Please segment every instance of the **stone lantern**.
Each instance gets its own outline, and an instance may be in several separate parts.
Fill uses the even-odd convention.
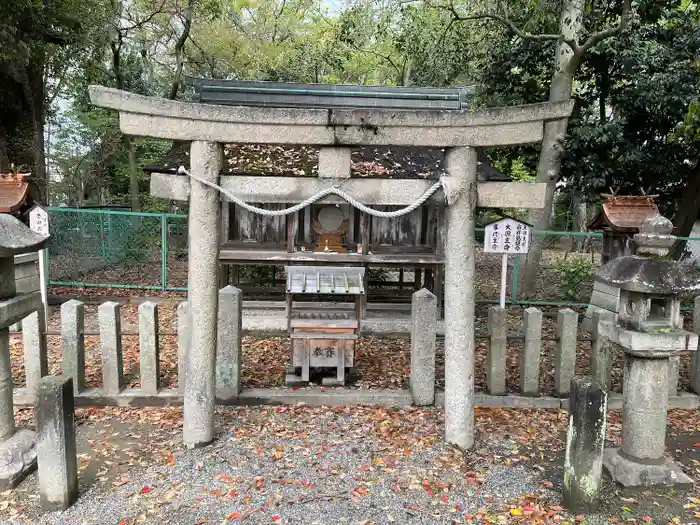
[[[33,232],[12,215],[0,214],[0,489],[4,490],[15,487],[36,465],[35,433],[27,429],[16,429],[13,410],[13,391],[9,337],[9,327],[43,306],[39,292],[17,295],[15,285],[14,256],[24,253],[34,252],[43,248],[48,238]]]
[[[620,290],[617,320],[600,322],[600,335],[623,348],[625,355],[623,394],[622,448],[606,449],[604,455],[604,466],[614,480],[627,487],[671,486],[692,484],[692,480],[683,473],[680,466],[664,456],[668,403],[669,360],[680,352],[697,350],[698,338],[696,334],[683,330],[680,312],[680,296],[700,293],[700,273],[691,265],[663,258],[677,239],[671,234],[673,226],[669,220],[659,215],[646,218],[634,238],[637,248],[637,255],[620,257],[607,263],[597,271],[596,280]]]

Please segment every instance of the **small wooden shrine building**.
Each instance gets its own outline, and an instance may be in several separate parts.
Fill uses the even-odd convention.
[[[393,300],[402,296],[409,303],[411,289],[426,287],[437,295],[440,312],[443,298],[444,260],[441,246],[443,202],[433,199],[411,213],[397,218],[385,218],[366,215],[340,199],[328,198],[287,216],[262,216],[239,207],[222,196],[221,208],[220,285],[238,284],[239,267],[243,265],[346,264],[389,269],[414,272],[413,283],[404,289],[401,276],[399,292]],[[250,203],[261,208],[275,210],[287,208],[303,198],[298,182],[300,178],[319,181],[321,188],[332,177],[342,173],[341,188],[348,187],[348,180],[393,179],[435,181],[446,171],[445,148],[407,145],[398,146],[364,145],[343,149],[344,156],[329,160],[322,148],[314,145],[231,143],[223,145],[222,174],[237,180],[237,192]],[[239,107],[294,108],[367,108],[429,110],[462,110],[471,98],[472,88],[409,88],[382,86],[349,86],[199,79],[195,82],[197,103]],[[164,175],[176,176],[180,166],[190,167],[189,143],[177,141],[159,165],[144,166],[144,170],[156,180]],[[484,148],[477,148],[477,179],[481,182],[512,182],[511,178],[494,168]],[[374,207],[387,212],[402,206],[379,205]],[[371,297],[362,295],[363,314]],[[280,188],[287,188],[286,197],[278,194]],[[365,272],[365,289],[370,288]],[[283,299],[269,292],[265,296]]]
[[[599,211],[589,224],[588,228],[593,231],[602,230],[603,234],[603,240],[602,263],[604,264],[619,257],[634,254],[635,248],[632,238],[646,218],[660,214],[654,199],[659,195],[639,196],[619,196],[611,194],[602,194],[603,202]]]
[[[33,200],[30,189],[29,174],[23,173],[0,173],[0,213],[5,213],[13,215],[22,220],[22,216],[33,206]]]

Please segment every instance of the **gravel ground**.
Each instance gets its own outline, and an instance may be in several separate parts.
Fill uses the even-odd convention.
[[[506,452],[513,442],[481,438],[477,450],[488,455],[462,454],[441,442],[441,413],[435,410],[341,409],[312,409],[306,406],[220,410],[218,417],[220,431],[215,442],[208,447],[191,451],[174,444],[180,440],[179,430],[164,434],[161,440],[177,447],[169,461],[143,466],[135,465],[125,473],[82,488],[79,501],[66,512],[43,513],[37,505],[35,474],[23,484],[23,497],[19,497],[26,518],[37,524],[109,524],[156,523],[160,524],[251,523],[326,524],[441,523],[464,522],[464,514],[503,512],[504,502],[538,490],[542,471],[527,465],[506,466],[489,464],[487,460],[498,448]],[[25,519],[11,519],[8,524],[28,523]]]
[[[470,523],[474,524],[575,523],[599,524],[610,523],[697,523],[700,516],[700,490],[625,491],[604,477],[600,513],[574,517],[561,507],[563,449],[568,416],[565,411],[523,410],[493,408],[475,410],[476,445],[466,455],[442,443],[444,413],[433,408],[335,407],[290,406],[221,408],[217,412],[217,438],[209,447],[187,451],[181,444],[182,411],[178,408],[77,409],[80,500],[66,512],[44,512],[39,505],[36,474],[32,474],[16,490],[0,492],[0,521],[3,525],[38,524],[114,525],[163,524],[181,525],[254,523],[379,525],[390,524]],[[676,410],[669,412],[667,451],[700,486],[700,412]],[[607,446],[620,446],[620,413],[608,413]],[[24,426],[32,426],[32,411],[23,409],[15,417]]]

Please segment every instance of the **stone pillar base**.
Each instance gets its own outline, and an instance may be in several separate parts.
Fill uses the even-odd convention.
[[[649,487],[658,486],[682,488],[692,488],[693,480],[682,471],[681,466],[665,456],[660,463],[638,462],[626,455],[619,455],[619,448],[609,448],[604,450],[603,463],[606,470],[615,481],[625,487]]]
[[[14,488],[30,473],[37,467],[37,460],[36,439],[35,432],[27,429],[18,429],[11,437],[4,441],[0,442],[0,490],[6,490]]]

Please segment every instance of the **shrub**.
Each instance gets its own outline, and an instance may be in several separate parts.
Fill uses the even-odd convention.
[[[593,277],[594,265],[588,256],[581,255],[573,255],[556,263],[554,268],[559,278],[560,284],[559,283],[560,291],[566,300],[574,300],[579,298],[579,294],[582,286],[590,283]]]

